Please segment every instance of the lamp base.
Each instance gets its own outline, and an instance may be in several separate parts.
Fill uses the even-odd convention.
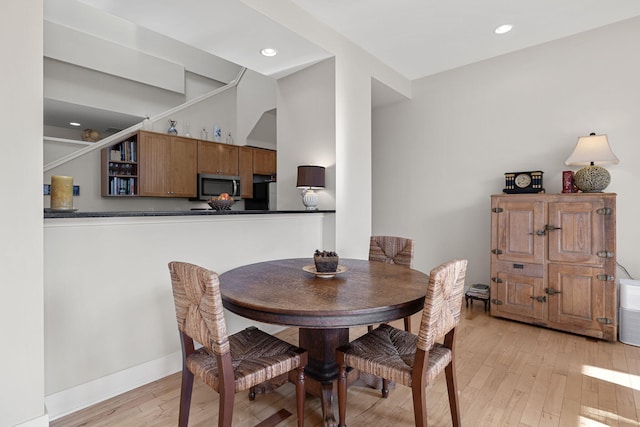
[[[599,166],[591,165],[582,168],[575,173],[574,178],[574,182],[577,188],[584,192],[591,193],[602,192],[609,184],[611,179],[609,172],[604,168]]]
[[[302,199],[303,203],[306,208],[306,210],[317,210],[318,199],[318,195],[311,189],[303,189],[302,192]]]

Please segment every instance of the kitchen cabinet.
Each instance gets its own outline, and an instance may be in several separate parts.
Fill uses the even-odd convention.
[[[266,175],[275,176],[277,171],[277,162],[276,151],[258,148],[253,148],[253,174],[260,175]]]
[[[196,197],[197,155],[197,141],[193,139],[164,134],[140,131],[138,139],[138,146],[139,196],[167,197]]]
[[[239,175],[241,179],[241,199],[249,199],[253,198],[253,151],[252,147],[242,146],[239,149]]]
[[[271,179],[275,179],[277,172],[277,152],[273,150],[244,146],[239,147],[239,174],[241,178],[241,197],[244,199],[253,198],[253,175],[268,175]]]
[[[197,172],[200,173],[231,176],[236,176],[240,173],[238,171],[239,151],[237,146],[206,141],[197,140],[197,153],[198,163]]]
[[[491,315],[612,341],[617,339],[617,302],[615,278],[616,256],[616,195],[611,193],[495,195],[491,197]]]

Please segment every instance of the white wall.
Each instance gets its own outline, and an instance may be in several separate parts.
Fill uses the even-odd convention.
[[[187,261],[207,267],[220,274],[237,266],[273,259],[298,257],[311,258],[314,249],[335,244],[331,237],[326,241],[325,227],[331,228],[333,214],[291,214],[215,216],[61,219],[46,219],[44,225],[44,271],[46,279],[44,320],[46,325],[45,354],[47,404],[53,418],[140,385],[129,378],[122,378],[117,374],[159,360],[168,359],[174,361],[168,372],[151,372],[149,382],[180,369],[179,342],[167,263],[173,260]],[[226,313],[228,332],[233,333],[251,324],[249,320]],[[260,325],[267,331],[272,332],[282,327],[273,325]],[[19,372],[20,380],[24,381],[25,372]],[[23,348],[33,348],[31,341]]]
[[[489,195],[502,192],[505,171],[544,170],[544,185],[548,193],[561,192],[561,171],[572,169],[563,163],[572,151],[578,137],[592,131],[607,134],[613,151],[621,160],[620,164],[607,167],[612,176],[612,182],[607,191],[618,193],[617,227],[617,259],[636,277],[640,277],[640,260],[637,256],[637,246],[640,239],[640,197],[640,152],[638,120],[640,116],[640,57],[637,50],[640,37],[640,18],[624,22],[450,71],[413,82],[413,100],[376,110],[373,117],[373,233],[401,234],[416,239],[415,266],[424,271],[451,257],[465,257],[469,259],[468,283],[489,283],[490,206]]]
[[[41,180],[42,154],[42,0],[9,0],[3,3],[3,12],[0,17],[0,39],[12,41],[3,45],[3,56],[10,59],[11,66],[3,68],[0,91],[3,95],[0,104],[0,115],[7,125],[3,132],[3,166],[0,170],[0,177],[5,184],[2,191],[2,212],[0,216],[0,234],[2,241],[0,248],[0,264],[2,272],[2,309],[0,313],[0,333],[3,343],[3,350],[0,356],[0,425],[11,426],[29,422],[36,427],[49,425],[44,406],[43,307],[43,256]]]
[[[277,80],[260,74],[250,70],[246,70],[236,89],[237,96],[236,111],[237,120],[236,123],[236,130],[234,136],[234,143],[238,145],[248,145],[249,141],[247,139],[262,116],[264,112],[272,110],[276,108],[276,90]],[[272,149],[276,149],[276,147],[268,147]]]
[[[297,174],[297,165],[317,165],[325,167],[325,189],[317,191],[319,198],[318,209],[335,209],[336,132],[335,121],[335,73],[334,60],[330,59],[278,80],[277,98],[278,184],[277,207],[282,210],[297,210],[304,209],[300,190],[296,188]]]

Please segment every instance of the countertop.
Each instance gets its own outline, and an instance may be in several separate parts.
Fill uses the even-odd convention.
[[[213,216],[236,215],[253,215],[276,214],[298,214],[321,213],[335,213],[335,210],[280,210],[276,211],[264,210],[226,210],[218,211],[211,209],[185,210],[183,211],[110,211],[100,212],[78,211],[52,211],[48,209],[44,211],[44,218],[83,218],[116,217],[155,217],[178,216]]]

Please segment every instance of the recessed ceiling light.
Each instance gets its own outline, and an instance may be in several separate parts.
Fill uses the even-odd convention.
[[[275,56],[279,53],[278,52],[276,49],[272,48],[265,48],[261,50],[260,53],[264,56],[270,57]]]
[[[76,122],[70,122],[69,124],[72,126],[79,126],[77,127],[81,126],[81,124]]]
[[[504,34],[509,32],[513,29],[513,25],[509,24],[505,24],[498,26],[494,31],[494,33],[499,34]]]

